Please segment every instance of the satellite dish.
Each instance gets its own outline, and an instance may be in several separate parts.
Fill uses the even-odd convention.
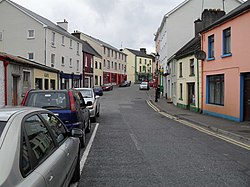
[[[204,51],[200,50],[199,50],[195,52],[194,55],[198,60],[205,60],[206,58],[206,53]]]

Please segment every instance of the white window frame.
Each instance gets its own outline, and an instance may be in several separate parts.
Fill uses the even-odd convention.
[[[55,65],[55,54],[51,54],[51,67],[54,67]]]
[[[73,41],[74,40],[70,39],[70,49],[73,49],[72,45],[73,47]]]
[[[79,69],[80,64],[78,59],[77,62],[77,72],[79,72],[80,67]]]
[[[91,68],[93,68],[93,56],[91,59]]]
[[[61,66],[65,66],[65,58],[66,57],[62,56],[61,61]]]
[[[88,67],[87,60],[88,59],[86,55],[85,57],[85,67]]]
[[[65,36],[62,36],[62,46],[65,46]]]
[[[80,45],[77,41],[77,55],[79,55],[79,50],[80,46],[79,48]]]
[[[55,32],[52,32],[52,39],[51,37],[52,41],[51,39],[51,45],[54,46],[55,46],[55,40],[56,36],[55,38]]]
[[[34,39],[35,37],[35,30],[31,29],[29,29],[27,34],[27,38],[30,39]],[[33,31],[33,35],[29,35],[32,33]]]
[[[71,69],[72,67],[72,58],[70,58],[70,65],[69,63]]]

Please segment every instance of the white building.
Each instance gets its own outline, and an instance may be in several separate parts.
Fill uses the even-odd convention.
[[[81,85],[82,73],[82,46],[80,40],[70,34],[67,30],[68,24],[66,20],[62,22],[57,23],[57,25],[35,13],[9,0],[2,0],[0,3],[0,51],[19,56],[35,61],[47,66],[55,68],[61,71],[60,78],[61,88],[68,88]]]
[[[194,21],[201,16],[203,9],[220,9],[228,12],[240,5],[244,1],[238,0],[204,0],[186,0],[179,5],[166,14],[165,14],[154,38],[156,47],[156,52],[158,52],[160,56],[159,61],[160,61],[160,65],[164,68],[164,72],[167,72],[167,63],[176,52],[189,41],[194,37]],[[171,88],[171,86],[167,86],[168,80],[168,76],[163,78],[164,95],[171,95],[171,91],[166,88]]]

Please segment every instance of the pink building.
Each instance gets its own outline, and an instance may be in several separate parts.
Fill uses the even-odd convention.
[[[207,56],[206,60],[203,61],[203,85],[202,108],[204,113],[232,120],[237,121],[250,121],[250,45],[250,2],[249,0],[217,21],[209,27],[202,31],[202,50],[206,52]]]

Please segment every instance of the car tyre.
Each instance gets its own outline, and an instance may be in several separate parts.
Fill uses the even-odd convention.
[[[83,135],[84,136],[80,137],[80,142],[81,148],[84,148],[86,145],[86,135],[85,131],[83,131]]]
[[[81,175],[80,166],[80,151],[79,149],[78,154],[77,163],[75,167],[75,168],[71,181],[71,183],[74,183],[80,180]]]
[[[90,119],[92,120],[91,121],[95,123],[96,121],[96,115]]]
[[[88,122],[88,124],[86,129],[86,133],[89,133],[91,130],[91,122],[89,117]]]

